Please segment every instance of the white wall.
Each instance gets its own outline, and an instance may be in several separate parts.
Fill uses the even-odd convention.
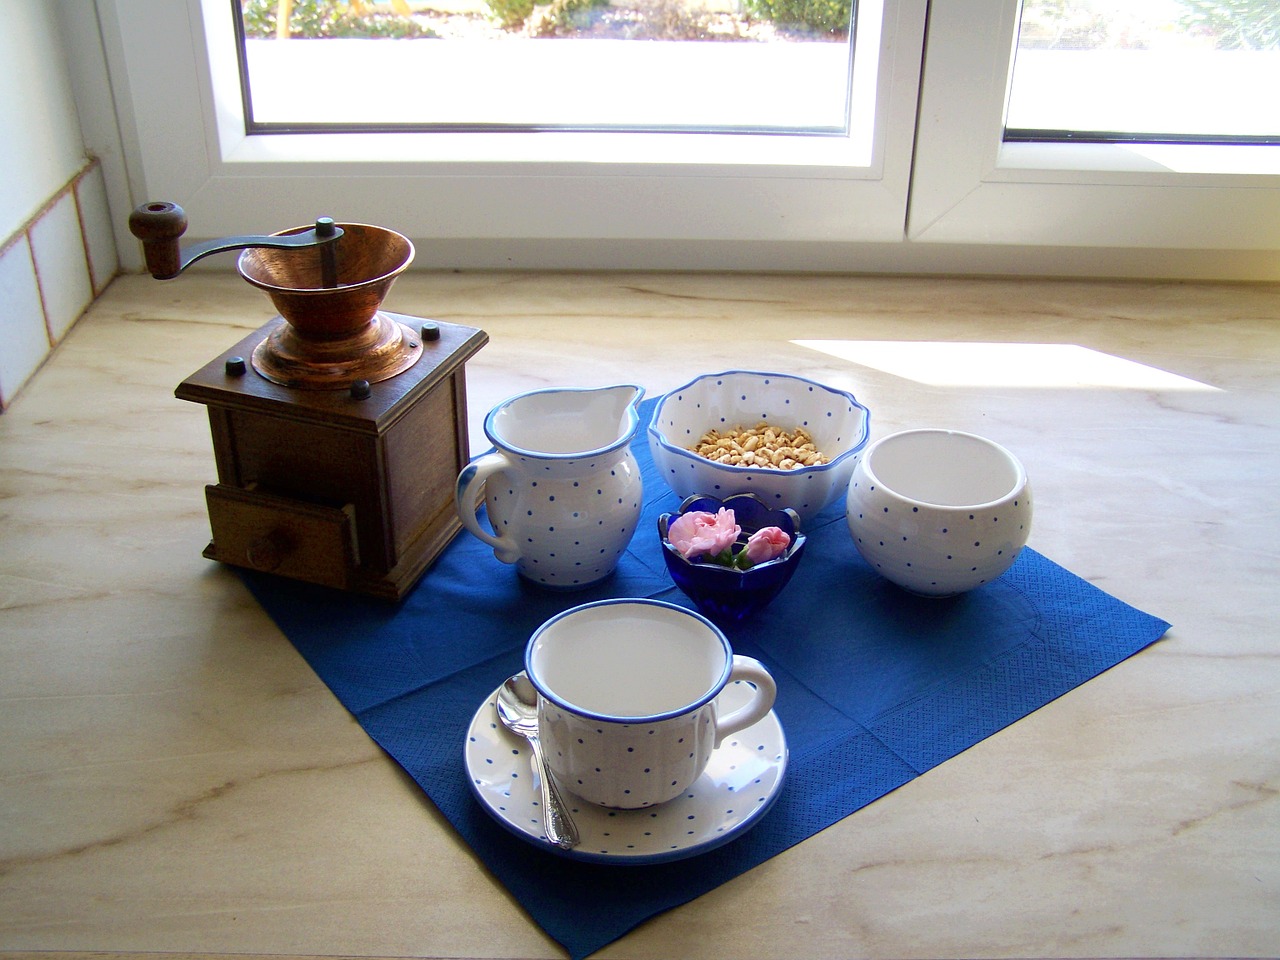
[[[119,268],[102,163],[87,154],[73,90],[85,81],[86,57],[77,57],[78,68],[72,70],[64,41],[68,35],[63,17],[75,9],[82,23],[86,0],[0,0],[0,410],[6,408]],[[114,118],[109,111],[95,123],[114,130]]]
[[[0,193],[0,238],[9,239],[81,170],[85,162],[85,150],[79,127],[69,72],[57,20],[57,5],[43,0],[0,0],[0,109]]]

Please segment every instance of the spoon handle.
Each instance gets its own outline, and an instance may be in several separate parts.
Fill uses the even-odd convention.
[[[534,764],[537,769],[541,790],[544,826],[549,841],[559,847],[566,849],[576,846],[580,840],[576,826],[568,813],[562,796],[545,763],[541,745],[537,735],[527,737],[532,750]]]

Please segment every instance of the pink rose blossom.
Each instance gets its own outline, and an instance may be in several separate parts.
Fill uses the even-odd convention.
[[[744,552],[748,560],[753,564],[764,562],[783,555],[792,540],[786,532],[775,526],[771,526],[760,529],[749,537]]]
[[[690,559],[702,555],[713,557],[732,547],[741,532],[732,509],[721,508],[716,516],[704,511],[693,511],[685,513],[675,519],[668,528],[668,540],[685,558]]]

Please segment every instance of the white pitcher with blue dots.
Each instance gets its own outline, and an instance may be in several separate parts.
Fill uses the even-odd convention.
[[[455,489],[455,504],[464,528],[492,548],[498,561],[514,565],[523,578],[552,589],[580,590],[611,575],[636,531],[643,499],[642,478],[630,445],[639,425],[638,407],[645,390],[632,384],[606,387],[544,389],[512,397],[495,407],[485,418],[484,432],[496,449],[473,460],[460,472]],[[477,507],[483,497],[491,532],[485,529],[478,516]]]

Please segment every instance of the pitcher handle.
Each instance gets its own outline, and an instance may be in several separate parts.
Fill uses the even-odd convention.
[[[758,660],[740,655],[734,655],[729,682],[746,681],[754,687],[753,697],[748,703],[725,716],[716,718],[716,735],[714,747],[719,748],[724,737],[753,725],[764,717],[773,706],[776,696],[776,685],[773,678]]]
[[[483,496],[486,482],[494,474],[509,466],[509,461],[501,453],[493,452],[480,457],[470,463],[460,472],[455,485],[455,508],[464,528],[493,549],[495,557],[501,562],[512,564],[519,560],[519,550],[511,538],[497,536],[485,530],[479,521],[476,506]]]

